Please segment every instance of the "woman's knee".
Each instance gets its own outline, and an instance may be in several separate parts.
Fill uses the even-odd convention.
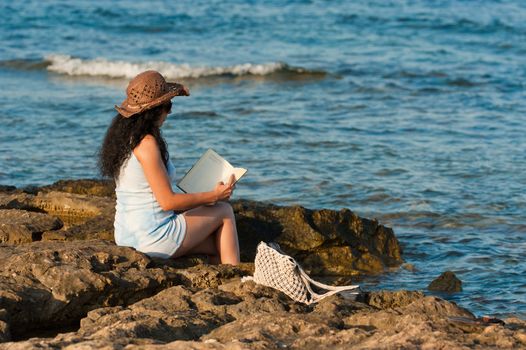
[[[232,206],[227,202],[219,202],[215,204],[217,205],[222,217],[227,219],[229,218],[234,219],[234,212]]]
[[[234,210],[230,204],[231,203],[225,202],[218,202],[220,203],[222,208],[223,216],[226,219],[234,219]]]

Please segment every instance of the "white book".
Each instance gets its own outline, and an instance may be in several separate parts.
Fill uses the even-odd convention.
[[[232,174],[234,174],[236,183],[247,171],[247,169],[234,167],[227,161],[213,150],[212,149],[208,149],[177,184],[177,185],[183,192],[188,193],[206,192],[214,190],[218,182],[222,181],[223,183],[227,184]]]

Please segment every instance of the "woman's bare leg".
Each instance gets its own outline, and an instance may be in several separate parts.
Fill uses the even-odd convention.
[[[238,237],[234,213],[230,204],[223,202],[222,210],[224,215],[223,224],[217,229],[216,236],[216,245],[218,249],[221,263],[236,265],[240,263],[240,257]]]
[[[218,252],[221,263],[235,265],[239,263],[239,249],[237,233],[234,214],[230,204],[223,202],[219,202],[212,206],[202,206],[183,213],[185,217],[187,229],[186,235],[180,247],[174,255],[174,257],[179,257],[187,254],[198,253],[202,253],[212,255],[216,254],[210,254],[213,246],[209,237],[215,237],[216,252]]]
[[[208,256],[208,263],[216,265],[221,263],[217,247],[215,238],[216,234],[213,233],[207,237],[207,238],[192,249],[191,248],[191,253],[196,254],[203,254]]]

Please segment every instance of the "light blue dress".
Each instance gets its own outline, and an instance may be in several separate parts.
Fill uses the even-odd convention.
[[[116,183],[116,211],[114,224],[115,232],[115,241],[117,245],[134,247],[135,249],[153,257],[170,258],[180,246],[186,234],[186,222],[184,216],[173,211],[165,211],[159,205],[147,181],[140,163],[132,151],[131,156],[124,162]],[[175,181],[175,168],[170,160],[168,162],[167,170],[171,180]]]

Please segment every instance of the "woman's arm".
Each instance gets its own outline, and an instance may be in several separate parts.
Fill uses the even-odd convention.
[[[163,210],[169,210],[182,211],[191,209],[202,205],[211,204],[221,200],[228,199],[232,193],[234,186],[230,184],[218,184],[213,191],[187,194],[179,194],[173,192],[168,174],[165,166],[162,160],[161,154],[154,136],[147,135],[133,151],[135,155],[141,164],[147,180],[160,206]]]

